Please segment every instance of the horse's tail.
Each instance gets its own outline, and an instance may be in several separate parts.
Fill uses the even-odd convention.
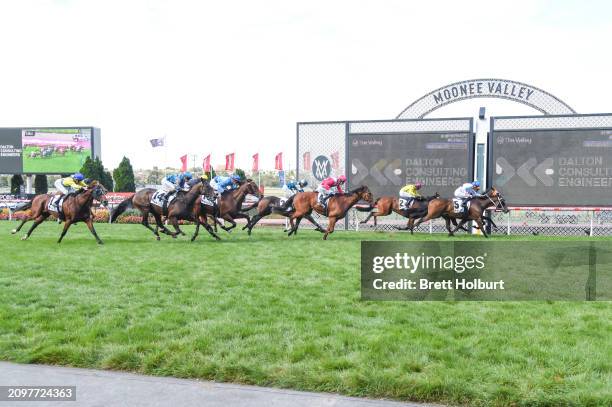
[[[20,211],[24,211],[30,209],[32,206],[33,199],[31,200],[18,206],[12,211],[15,212]]]
[[[123,201],[116,207],[112,213],[110,221],[111,223],[115,221],[120,215],[128,209],[132,207],[132,204],[133,196],[129,198],[128,198]]]

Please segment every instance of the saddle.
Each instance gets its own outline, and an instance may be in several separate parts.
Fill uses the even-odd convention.
[[[468,213],[470,207],[471,199],[467,198],[468,199],[460,198],[453,198],[453,209],[456,214],[464,215],[465,217]]]
[[[173,193],[167,198],[165,191],[161,190],[157,190],[151,197],[150,203],[159,207],[162,209],[162,213],[166,216],[168,212],[168,208],[170,204],[176,197],[177,193]]]
[[[51,195],[51,199],[49,199],[47,207],[47,211],[57,214],[58,217],[63,216],[62,208],[64,200],[66,196],[66,195],[62,194],[60,195]]]
[[[410,207],[414,199],[412,197],[411,199],[399,198],[399,209],[402,210],[408,210]]]

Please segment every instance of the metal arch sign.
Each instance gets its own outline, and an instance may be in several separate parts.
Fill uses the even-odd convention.
[[[450,84],[435,90],[419,98],[400,113],[396,119],[411,119],[422,118],[438,108],[457,102],[473,98],[486,97],[506,99],[527,105],[547,115],[572,114],[576,113],[570,106],[553,95],[541,89],[524,83],[502,79],[474,79]]]

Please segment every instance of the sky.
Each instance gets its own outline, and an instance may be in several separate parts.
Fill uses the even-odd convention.
[[[406,106],[428,92],[452,82],[480,78],[501,78],[524,82],[550,92],[581,113],[612,112],[612,92],[610,39],[612,35],[612,2],[602,1],[468,1],[270,1],[189,1],[173,0],[35,1],[0,1],[0,52],[0,127],[61,126],[94,126],[102,129],[102,162],[113,169],[125,154],[136,168],[179,166],[181,154],[196,155],[198,164],[210,152],[214,164],[224,163],[224,155],[235,151],[237,167],[250,168],[252,155],[259,152],[261,167],[273,169],[274,155],[282,151],[294,168],[296,121],[394,119]],[[479,106],[486,106],[490,115],[539,114],[534,110],[514,103],[490,99],[479,99],[450,105],[436,111],[431,117],[474,116]],[[152,149],[148,140],[166,136],[167,149]]]

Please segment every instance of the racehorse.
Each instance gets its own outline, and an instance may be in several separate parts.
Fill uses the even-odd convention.
[[[449,236],[453,236],[456,231],[466,223],[471,220],[475,221],[485,237],[488,237],[483,221],[491,219],[483,215],[484,211],[491,207],[501,210],[505,213],[509,212],[502,194],[493,187],[481,195],[477,195],[471,199],[469,209],[466,214],[460,213],[455,213],[452,199],[435,199],[429,202],[428,207],[427,214],[418,221],[415,225],[416,228],[423,222],[443,216],[446,222],[446,226],[449,231]],[[457,219],[461,221],[455,228],[451,230],[450,225],[450,219]]]
[[[394,212],[408,219],[407,227],[403,228],[396,228],[399,230],[410,230],[412,234],[415,220],[422,217],[426,214],[428,202],[439,197],[439,193],[436,194],[421,200],[415,199],[413,200],[410,208],[406,209],[400,209],[399,198],[392,196],[384,196],[379,198],[369,207],[364,208],[356,207],[357,210],[363,212],[368,211],[370,212],[364,221],[359,222],[364,225],[374,216],[374,226],[377,226],[377,218],[383,216],[387,216]]]
[[[297,232],[301,219],[311,214],[313,210],[320,214],[328,217],[329,221],[323,239],[326,240],[329,234],[333,233],[337,221],[345,217],[348,210],[361,200],[372,203],[373,199],[370,191],[367,186],[363,185],[344,194],[336,194],[329,198],[327,202],[327,211],[318,201],[318,192],[304,192],[296,194],[293,203],[295,210],[290,219],[296,221],[295,225],[289,231],[289,236]]]
[[[207,226],[208,215],[212,217],[217,224],[217,218],[221,218],[230,223],[230,227],[221,226],[225,231],[229,232],[237,226],[233,219],[246,218],[248,225],[252,219],[245,212],[256,206],[254,205],[243,210],[242,205],[247,195],[253,195],[260,199],[261,193],[256,183],[252,179],[247,179],[236,190],[224,192],[218,199],[218,205],[212,206],[200,202],[195,232],[191,240],[194,241],[198,235],[200,224]]]
[[[146,188],[139,191],[130,197],[121,202],[113,212],[111,216],[111,224],[126,210],[131,207],[138,209],[141,212],[142,218],[141,224],[152,231],[158,241],[160,240],[159,229],[164,233],[175,238],[179,234],[184,234],[178,226],[178,219],[192,219],[193,209],[196,205],[196,202],[204,191],[211,187],[200,182],[190,188],[189,191],[178,191],[176,198],[169,203],[167,210],[167,218],[177,232],[172,232],[164,226],[162,222],[163,210],[160,206],[151,203],[151,198],[156,191],[154,188]],[[156,222],[156,228],[151,227],[148,220],[149,214],[153,215]]]
[[[273,213],[273,211],[286,217],[290,217],[294,209],[289,210],[285,210],[292,205],[291,204],[287,205],[288,201],[293,199],[294,196],[290,197],[284,205],[281,205],[281,198],[273,196],[266,196],[259,200],[257,207],[257,214],[251,218],[250,222],[245,225],[242,230],[248,229],[248,234],[251,235],[252,228],[263,218]],[[326,231],[314,220],[310,213],[304,217],[314,225],[315,225],[317,230],[323,233]],[[290,219],[292,229],[294,225],[292,219]]]
[[[104,197],[106,191],[103,186],[96,181],[92,181],[89,185],[87,189],[75,194],[70,194],[65,197],[62,206],[62,210],[65,221],[63,229],[58,242],[60,243],[71,225],[81,221],[85,222],[96,240],[98,244],[104,244],[98,236],[93,225],[91,209],[94,198],[106,205],[107,203]],[[48,209],[49,203],[53,196],[52,194],[42,194],[36,196],[29,202],[16,209],[23,210],[31,209],[31,214],[15,229],[10,233],[14,234],[20,231],[24,224],[30,220],[35,221],[21,240],[27,240],[36,227],[52,214]]]

